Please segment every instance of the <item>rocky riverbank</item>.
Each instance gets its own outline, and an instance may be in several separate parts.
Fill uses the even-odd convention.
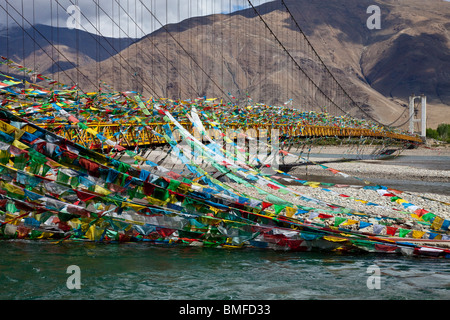
[[[443,147],[434,149],[424,148],[405,150],[386,159],[375,159],[359,160],[359,156],[365,157],[373,152],[369,149],[356,151],[344,146],[342,147],[314,147],[306,154],[302,154],[303,159],[313,161],[306,164],[292,157],[286,157],[280,164],[279,169],[301,180],[311,182],[326,182],[322,185],[313,184],[306,186],[300,183],[282,179],[283,175],[278,174],[279,182],[300,194],[343,207],[377,216],[405,217],[404,208],[401,203],[393,202],[391,197],[383,196],[376,188],[368,189],[363,187],[382,185],[386,187],[395,189],[396,195],[407,202],[445,218],[450,218],[450,170],[440,169],[433,169],[433,161],[440,161],[445,164],[450,157],[450,148]],[[153,151],[149,158],[170,170],[177,172],[183,172],[183,167],[180,163],[163,151]],[[222,181],[235,188],[239,192],[258,199],[263,199],[257,188],[246,188],[242,185],[231,182],[224,176]],[[259,188],[296,204],[311,206],[311,203],[306,203],[289,194],[283,194],[269,188],[258,185]],[[216,170],[205,162],[201,166],[209,173],[216,177],[221,175],[213,174]],[[425,167],[414,162],[415,159],[427,159],[429,166]],[[406,162],[397,161],[403,157],[410,159]],[[410,186],[417,183],[419,192]],[[276,174],[275,171],[265,169],[264,172]],[[367,205],[367,203],[377,204],[378,206]],[[298,166],[288,166],[296,162]],[[143,164],[142,168],[150,169]],[[438,188],[439,192],[433,190]]]
[[[383,187],[393,188],[395,196],[415,206],[438,215],[443,218],[450,219],[450,170],[444,170],[432,169],[433,161],[447,161],[450,157],[450,148],[441,148],[435,149],[421,148],[402,152],[399,157],[423,157],[430,161],[430,168],[416,165],[413,161],[408,165],[404,163],[396,164],[395,157],[385,160],[357,160],[341,161],[344,148],[332,147],[331,148],[311,150],[308,159],[317,164],[308,163],[289,168],[289,174],[302,180],[310,182],[307,186],[298,182],[285,183],[280,181],[296,192],[327,203],[366,213],[372,216],[388,216],[396,218],[409,218],[405,213],[405,208],[402,201],[392,201],[393,197],[386,196],[376,188],[363,188],[367,186],[375,186],[380,185],[373,181],[383,181]],[[390,181],[396,181],[395,186],[401,185],[408,189],[409,184],[423,184],[423,189],[427,191],[415,192],[392,186]],[[277,196],[297,204],[311,206],[311,203],[302,202],[291,194],[284,195],[276,192]],[[244,189],[240,188],[249,195],[259,198],[260,194],[253,188]],[[435,186],[440,187],[439,192],[432,192]],[[353,155],[347,154],[347,159],[352,159]],[[311,182],[324,182],[327,184],[315,184]],[[265,190],[273,193],[275,190]],[[427,184],[432,187],[427,189]]]

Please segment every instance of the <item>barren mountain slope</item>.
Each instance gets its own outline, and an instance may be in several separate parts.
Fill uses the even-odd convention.
[[[131,44],[135,40],[126,38],[122,39],[106,38],[102,37],[80,30],[64,28],[60,28],[38,24],[33,27],[29,27],[22,29],[17,26],[2,30],[0,33],[0,55],[6,57],[18,63],[33,69],[40,73],[51,75],[55,73],[64,71],[79,66],[104,60],[116,54]],[[0,71],[9,72],[15,74],[14,70],[8,70],[4,67],[0,67]],[[76,82],[78,77],[66,80]]]
[[[328,1],[286,0],[287,5],[319,55],[343,87],[358,104],[383,123],[403,124],[408,118],[406,107],[408,96],[414,93],[427,95],[429,104],[429,126],[433,127],[442,122],[450,122],[449,92],[450,88],[450,43],[448,34],[450,11],[450,3],[437,0],[364,0]],[[279,104],[292,98],[296,106],[306,109],[318,109],[318,93],[311,88],[293,62],[280,47],[251,8],[231,15],[216,15],[200,18],[192,18],[177,24],[167,26],[170,34],[161,29],[135,43],[117,55],[96,65],[92,64],[82,68],[82,73],[93,79],[98,75],[117,89],[124,90],[131,89],[141,91],[146,95],[176,98],[188,98],[196,96],[226,96],[228,92],[242,98],[248,93],[254,100],[272,104]],[[306,73],[324,90],[328,90],[319,62],[311,50],[301,42],[301,36],[295,24],[278,4],[268,3],[257,8],[266,22]],[[365,24],[370,15],[365,10],[375,3],[381,8],[381,30],[369,30]],[[90,82],[81,80],[81,84],[87,87]],[[434,110],[439,110],[439,116],[434,115]]]

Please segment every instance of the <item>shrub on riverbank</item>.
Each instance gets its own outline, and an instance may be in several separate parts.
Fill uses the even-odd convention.
[[[427,138],[429,138],[442,141],[449,143],[450,143],[450,124],[441,124],[437,127],[436,131],[435,129],[427,128],[426,130],[426,134]]]

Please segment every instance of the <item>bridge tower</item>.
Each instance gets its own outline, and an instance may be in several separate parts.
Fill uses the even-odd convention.
[[[420,127],[421,131],[421,137],[426,137],[426,113],[427,115],[426,108],[426,97],[423,93],[421,96],[415,96],[414,94],[410,96],[409,101],[409,132],[410,134],[414,134],[414,124],[415,122],[419,122],[421,123]],[[415,109],[415,100],[420,98],[421,102],[421,118],[416,118],[417,114],[418,114],[418,110]]]

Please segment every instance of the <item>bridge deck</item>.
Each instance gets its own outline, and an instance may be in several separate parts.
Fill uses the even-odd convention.
[[[277,130],[280,137],[286,136],[291,137],[361,137],[388,138],[400,141],[415,143],[420,143],[423,141],[418,137],[385,131],[375,131],[371,129],[357,128],[343,128],[332,126],[299,126],[295,127],[291,125],[277,124],[258,124],[256,125],[248,124],[243,128],[241,124],[227,124],[226,128],[231,129],[231,133],[230,137],[233,138],[233,130],[244,130],[247,135],[254,137],[258,135],[265,134],[269,138],[273,129]],[[108,139],[119,142],[124,147],[149,146],[153,145],[166,144],[165,138],[161,137],[164,132],[162,127],[165,123],[153,123],[150,125],[144,126],[140,124],[116,124],[98,123],[93,122],[88,124],[88,127],[101,134]],[[101,141],[94,135],[82,130],[77,126],[64,123],[46,123],[39,126],[50,130],[65,138],[92,149],[102,149]],[[196,134],[191,123],[180,123],[193,134]],[[209,129],[207,125],[205,129]]]

